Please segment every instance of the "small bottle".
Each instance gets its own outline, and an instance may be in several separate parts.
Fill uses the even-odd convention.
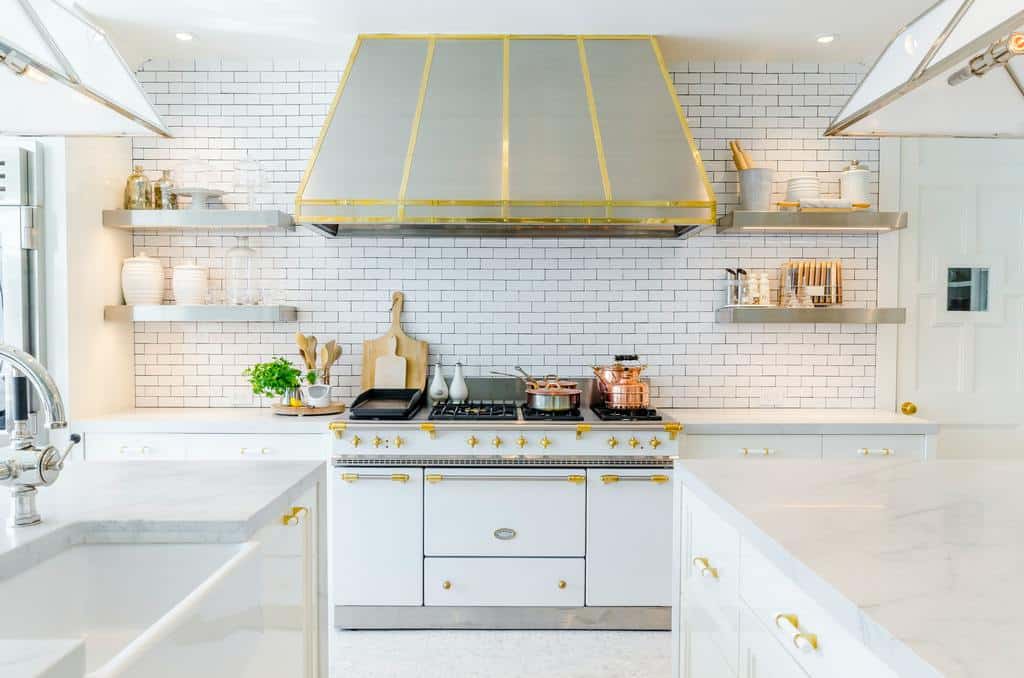
[[[452,402],[457,403],[462,403],[466,401],[469,395],[468,386],[463,375],[462,364],[457,362],[449,392],[449,396]]]
[[[124,194],[124,209],[134,210],[153,209],[153,190],[152,183],[146,175],[142,166],[135,166],[132,173],[127,179]]]
[[[161,177],[153,182],[153,201],[155,209],[162,209],[169,210],[178,208],[177,197],[173,192],[174,184],[171,178],[171,170],[165,169],[161,171]]]
[[[438,361],[434,368],[434,375],[428,393],[432,401],[436,403],[446,400],[449,395],[449,389],[441,369],[441,365]]]

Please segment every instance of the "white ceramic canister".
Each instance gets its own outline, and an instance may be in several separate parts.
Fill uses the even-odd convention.
[[[125,259],[123,263],[121,276],[123,293],[126,305],[138,305],[161,304],[164,296],[164,270],[160,261],[141,252],[137,257]]]
[[[772,186],[774,170],[770,168],[753,168],[739,171],[739,188],[740,210],[746,210],[765,211],[770,209],[771,205]]]
[[[200,305],[206,303],[208,292],[208,273],[206,268],[193,264],[184,264],[173,267],[172,286],[174,294],[175,303],[179,305]]]
[[[852,203],[869,203],[869,185],[870,173],[869,169],[861,165],[858,160],[854,160],[840,173],[840,194],[842,199],[848,200]]]

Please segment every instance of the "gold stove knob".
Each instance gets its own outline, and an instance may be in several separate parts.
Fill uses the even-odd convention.
[[[613,449],[617,447],[619,443],[618,439],[613,436],[609,438],[608,437],[607,443],[609,447]]]
[[[629,446],[634,449],[638,446],[640,441],[635,437],[631,437],[628,441]]]
[[[517,439],[516,442],[517,446],[522,449],[523,448],[527,445],[527,441],[524,436],[520,435]]]
[[[542,437],[539,443],[542,447],[546,449],[551,445],[552,441],[545,436],[546,437]]]
[[[359,445],[362,441],[360,437],[356,435],[352,437],[351,443],[354,448],[359,446]]]
[[[649,443],[652,448],[657,449],[662,443],[659,438],[655,437],[652,437],[649,442]]]
[[[405,442],[405,440],[399,436],[396,436],[394,442],[395,447],[400,449]]]
[[[475,436],[471,435],[467,440],[467,443],[470,447],[475,448],[479,442],[479,441]]]
[[[384,442],[379,436],[375,436],[372,441],[373,445],[375,448],[379,448],[382,443]]]
[[[496,436],[492,439],[491,443],[493,447],[497,449],[501,446],[503,441],[500,437]]]

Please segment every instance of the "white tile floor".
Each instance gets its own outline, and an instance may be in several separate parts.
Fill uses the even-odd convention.
[[[638,678],[669,678],[671,658],[671,633],[664,632],[539,631],[335,631],[331,678]]]

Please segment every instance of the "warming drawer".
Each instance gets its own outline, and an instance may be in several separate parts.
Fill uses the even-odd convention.
[[[584,560],[579,558],[426,558],[424,562],[424,603],[428,606],[582,606],[584,602]]]
[[[576,469],[526,468],[459,468],[433,467],[424,471],[424,544],[426,556],[505,556],[583,557],[585,553],[586,474]]]

